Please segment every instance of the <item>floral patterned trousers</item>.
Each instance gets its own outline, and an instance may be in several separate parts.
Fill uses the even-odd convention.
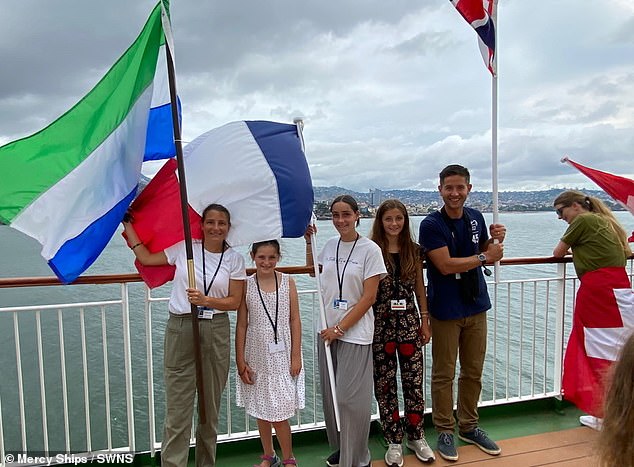
[[[393,311],[387,306],[375,306],[375,327],[373,347],[374,377],[374,388],[385,439],[390,444],[401,444],[405,431],[411,441],[423,438],[424,433],[424,416],[425,402],[423,390],[424,362],[421,339],[419,334],[420,324],[417,310],[412,306],[403,311]],[[404,403],[404,418],[400,417],[397,380],[397,369],[400,365],[400,369]]]

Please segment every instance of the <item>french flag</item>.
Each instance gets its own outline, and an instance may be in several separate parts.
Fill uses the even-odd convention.
[[[231,226],[227,240],[231,246],[245,245],[253,242],[284,237],[301,237],[310,221],[314,200],[311,177],[305,157],[301,138],[296,125],[265,121],[236,121],[209,131],[198,137],[184,148],[184,161],[191,230],[193,238],[201,238],[200,213],[208,204],[217,203],[224,205],[231,212]],[[141,240],[152,253],[160,251],[184,239],[181,212],[176,160],[167,161],[130,207],[135,229]],[[172,279],[174,271],[172,266],[145,267],[135,262],[148,287],[157,287]]]
[[[164,39],[158,53],[155,77],[153,83],[153,89],[148,120],[144,156],[143,161],[159,160],[176,156],[176,149],[174,139],[171,101],[169,89],[166,49],[166,43]],[[180,99],[177,100],[179,125],[182,127],[182,116]]]
[[[496,76],[495,61],[495,48],[496,36],[494,19],[496,15],[497,4],[497,0],[450,0],[454,6],[467,22],[471,25],[478,35],[480,50],[485,64],[493,76]]]

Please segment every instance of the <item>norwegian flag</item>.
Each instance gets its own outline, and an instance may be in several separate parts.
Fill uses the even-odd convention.
[[[567,163],[581,172],[592,180],[609,195],[634,215],[634,180],[609,173],[586,167],[576,162],[571,160],[567,156],[562,159],[562,162]]]
[[[496,76],[495,61],[495,46],[496,38],[494,18],[496,18],[497,0],[449,0],[467,22],[471,25],[478,35],[480,50],[485,64],[493,76]]]

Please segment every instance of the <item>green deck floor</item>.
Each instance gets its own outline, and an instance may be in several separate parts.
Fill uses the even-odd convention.
[[[541,433],[563,430],[579,426],[578,417],[583,413],[568,403],[552,399],[542,400],[480,408],[480,426],[495,440],[507,439]],[[331,453],[324,430],[293,434],[294,452],[300,467],[324,467],[326,458]],[[217,467],[249,467],[258,462],[262,450],[258,438],[239,442],[218,444]],[[371,427],[370,446],[373,461],[383,459],[386,447],[381,432],[379,423],[374,422]],[[431,418],[428,414],[425,421],[427,439],[434,450],[437,434],[431,426]],[[137,457],[137,462],[143,465],[158,464],[157,459],[151,459],[147,455],[143,461]],[[190,465],[193,466],[193,449],[190,455]],[[457,446],[464,445],[456,436]],[[409,454],[408,450],[404,447],[404,453]]]

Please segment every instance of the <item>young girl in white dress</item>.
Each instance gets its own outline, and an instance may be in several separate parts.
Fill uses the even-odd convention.
[[[305,389],[301,350],[301,327],[298,297],[295,282],[287,275],[276,272],[275,268],[280,258],[280,245],[276,239],[253,244],[250,254],[256,266],[256,273],[247,279],[245,295],[239,308],[236,329],[236,365],[239,377],[236,389],[237,406],[244,407],[247,413],[256,418],[263,450],[259,467],[280,467],[284,465],[297,465],[293,453],[289,420],[297,411],[305,406]],[[272,428],[274,428],[282,453],[282,461],[275,453],[272,437]]]

